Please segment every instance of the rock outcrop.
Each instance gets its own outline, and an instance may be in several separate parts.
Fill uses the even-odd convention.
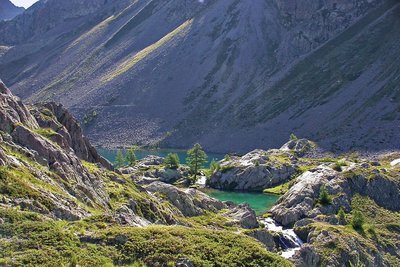
[[[180,210],[183,215],[189,217],[203,215],[205,210],[212,211],[214,212],[228,207],[221,202],[209,197],[205,194],[197,190],[193,189],[180,189],[172,185],[167,184],[162,182],[154,182],[144,187],[146,190],[153,193],[160,194],[166,198],[170,202]]]
[[[210,179],[209,185],[214,188],[226,190],[237,190],[260,191],[266,188],[272,187],[286,181],[295,173],[296,169],[292,163],[292,160],[297,160],[291,153],[277,150],[271,150],[267,151],[259,150],[255,150],[241,157],[233,156],[229,158],[225,159],[220,162],[220,169],[213,174]]]
[[[225,216],[232,219],[233,220],[227,224],[230,225],[238,225],[244,228],[251,229],[260,227],[259,226],[258,220],[257,220],[255,211],[251,209],[248,205],[249,204],[242,204],[222,214]]]
[[[38,110],[34,113],[36,119],[42,128],[49,128],[64,138],[58,142],[62,147],[64,143],[70,147],[79,158],[92,163],[99,163],[107,169],[112,170],[113,168],[110,162],[109,162],[99,155],[96,150],[89,141],[83,134],[82,130],[77,120],[60,104],[52,103],[48,103],[36,105]]]
[[[379,205],[390,210],[400,210],[400,182],[396,179],[390,177],[393,175],[383,168],[381,170],[375,169],[369,165],[361,164],[354,164],[343,172],[339,172],[332,169],[331,166],[321,166],[314,170],[306,172],[297,178],[294,184],[284,196],[279,200],[279,203],[272,208],[271,212],[276,220],[284,225],[290,225],[303,218],[315,217],[321,214],[336,214],[341,206],[349,213],[350,209],[351,198],[356,194],[360,194],[368,197],[372,199]],[[325,206],[321,205],[317,205],[320,192],[323,185],[329,194],[334,196],[331,204]]]
[[[295,254],[291,259],[297,266],[307,267],[326,266],[344,266],[348,264],[370,266],[392,266],[400,257],[398,250],[400,245],[391,242],[400,238],[400,229],[396,226],[392,226],[400,219],[398,213],[400,209],[400,190],[399,169],[394,165],[390,165],[393,156],[378,156],[386,159],[382,162],[371,159],[357,158],[353,160],[342,159],[334,163],[324,163],[318,167],[304,173],[295,179],[294,184],[288,191],[270,211],[274,219],[285,226],[294,225],[294,230],[299,237],[306,242]],[[355,210],[361,213],[363,219],[368,225],[355,225],[353,221],[355,214]],[[337,212],[342,208],[345,214],[340,217]],[[326,196],[322,199],[321,190],[325,190]],[[375,227],[381,229],[376,231]],[[385,240],[384,245],[381,240]]]

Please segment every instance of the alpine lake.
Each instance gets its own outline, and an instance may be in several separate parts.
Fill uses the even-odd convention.
[[[210,188],[203,188],[202,191],[212,197],[221,201],[230,201],[236,204],[248,203],[250,207],[256,211],[257,215],[260,215],[266,212],[276,203],[279,198],[279,195],[261,193],[249,192],[227,191],[223,191]],[[180,160],[181,164],[186,164],[187,151],[178,149],[139,149],[134,152],[139,160],[144,158],[150,155],[165,157],[170,153],[176,153]],[[98,153],[111,162],[115,162],[115,160],[118,150],[114,149],[97,148]],[[208,157],[208,161],[206,165],[207,168],[212,160],[218,161],[224,158],[225,154],[211,153],[207,152]]]

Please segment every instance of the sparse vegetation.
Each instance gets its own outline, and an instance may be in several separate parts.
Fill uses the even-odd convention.
[[[295,134],[291,133],[290,138],[291,141],[297,141],[298,139],[298,138]]]
[[[39,128],[34,130],[35,132],[36,133],[48,139],[49,139],[57,134],[53,129],[49,128]]]
[[[291,181],[286,182],[274,187],[265,189],[262,191],[265,193],[280,195],[282,195],[286,193],[294,183],[294,180],[289,180]]]

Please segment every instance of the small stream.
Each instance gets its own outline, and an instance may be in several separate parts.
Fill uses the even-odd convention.
[[[281,234],[283,236],[279,239],[280,245],[285,249],[281,252],[281,256],[287,259],[291,258],[295,253],[296,251],[300,249],[301,245],[303,245],[303,241],[297,236],[293,229],[287,229],[283,228],[283,226],[277,224],[277,222],[271,218],[259,218],[260,222],[264,223],[266,229],[267,229],[272,232],[276,232]]]

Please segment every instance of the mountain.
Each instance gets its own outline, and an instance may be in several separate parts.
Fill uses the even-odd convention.
[[[4,20],[8,20],[12,19],[18,15],[24,12],[25,9],[22,7],[16,7],[13,3],[8,0],[0,0],[0,21]]]
[[[374,150],[391,149],[400,145],[398,128],[399,112],[399,60],[400,53],[398,29],[400,4],[395,0],[308,1],[303,6],[292,0],[257,0],[253,1],[221,0],[192,1],[184,0],[107,1],[99,0],[69,1],[49,0],[38,5],[12,21],[4,22],[0,25],[0,77],[11,86],[12,91],[30,103],[50,100],[63,103],[81,121],[85,131],[94,144],[111,146],[137,144],[158,145],[170,147],[187,147],[196,142],[201,142],[207,150],[226,152],[243,152],[259,147],[275,147],[285,141],[290,133],[315,140],[326,148],[337,150],[364,149]]]

